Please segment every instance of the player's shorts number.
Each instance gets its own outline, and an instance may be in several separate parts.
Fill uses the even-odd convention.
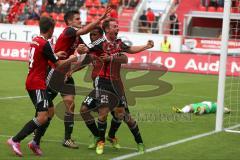
[[[109,100],[108,95],[101,95],[101,103],[109,103]]]
[[[88,96],[87,96],[85,100],[84,101],[85,104],[90,105],[93,100],[93,98],[92,98]]]

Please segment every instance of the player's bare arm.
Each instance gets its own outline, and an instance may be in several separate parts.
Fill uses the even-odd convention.
[[[63,51],[58,51],[60,52],[54,53],[56,54],[58,58],[66,58],[67,57],[67,53]]]
[[[77,36],[83,35],[88,33],[95,27],[103,20],[107,18],[108,18],[108,16],[112,9],[111,7],[107,7],[106,11],[105,12],[100,18],[95,21],[92,22],[83,28],[79,29],[76,34],[77,34]]]
[[[127,52],[128,53],[133,54],[144,51],[145,50],[149,49],[154,47],[154,42],[152,40],[148,40],[147,44],[146,45],[138,46],[131,46]]]

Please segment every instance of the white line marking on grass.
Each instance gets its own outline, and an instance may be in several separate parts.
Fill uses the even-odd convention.
[[[42,142],[53,142],[62,144],[62,141],[58,140],[44,139],[43,138]],[[121,146],[121,149],[134,150],[136,151],[138,149],[134,148]],[[81,142],[76,141],[78,144],[87,146],[90,144]],[[9,138],[13,136],[5,135],[0,135],[0,137],[4,137]],[[104,146],[112,148],[112,145],[106,145]],[[33,138],[28,137],[26,139],[30,140]]]
[[[210,131],[212,132],[209,132],[201,134],[187,138],[172,142],[158,146],[151,148],[147,149],[146,152],[147,153],[159,150],[173,146],[183,143],[197,139],[218,133],[219,132],[214,131]],[[143,155],[137,152],[133,152],[133,153],[128,154],[113,158],[110,160],[121,160],[126,159],[140,155]],[[234,129],[240,127],[240,124],[227,128],[226,127],[226,131],[228,129]]]
[[[0,97],[0,100],[15,99],[24,98],[26,98],[29,96],[13,96],[11,97]]]

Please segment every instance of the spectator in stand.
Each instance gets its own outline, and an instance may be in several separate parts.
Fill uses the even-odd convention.
[[[6,0],[2,0],[2,4],[1,2],[2,8],[2,14],[5,20],[6,15],[7,16],[9,8],[10,8],[10,5],[8,1]]]
[[[56,0],[58,1],[56,2],[53,8],[53,12],[57,13],[61,13],[63,9],[62,4],[60,0]]]
[[[47,0],[49,5],[54,5],[54,0]]]
[[[154,13],[151,8],[148,8],[147,10],[147,14],[146,12],[148,26],[150,30],[151,33],[152,31],[152,25],[155,20],[155,16]]]
[[[175,11],[173,12],[172,13],[169,17],[171,23],[170,26],[170,34],[173,35],[179,35],[179,22],[178,17]]]
[[[66,5],[71,7],[75,5],[75,0],[66,0]]]
[[[209,6],[217,7],[218,5],[217,0],[210,0]]]
[[[155,16],[155,19],[152,25],[152,33],[154,34],[158,34],[159,30],[158,24],[160,17],[161,19],[162,13],[158,13],[160,14],[157,16]]]
[[[200,2],[202,6],[208,7],[208,3],[210,3],[208,1],[210,0],[201,0]]]
[[[45,6],[45,12],[52,13],[53,9],[53,5],[55,5],[48,1],[44,4]]]
[[[224,7],[224,0],[218,0],[218,7]]]
[[[65,5],[66,1],[67,0],[60,0],[61,4],[64,5]],[[82,0],[77,0],[80,1]]]
[[[38,9],[39,11],[41,9],[43,2],[43,0],[36,0],[36,6]]]
[[[18,14],[18,21],[21,21],[18,23],[22,24],[25,23],[23,22],[29,18],[29,6],[27,2],[26,4],[22,4],[19,6],[19,10],[17,16]]]
[[[34,8],[34,9],[29,8],[29,15],[28,19],[36,20],[40,20],[40,16],[38,8]]]
[[[142,15],[139,17],[139,32],[146,33],[148,33],[148,27],[147,20],[146,11],[143,11]]]
[[[87,21],[87,13],[88,11],[86,7],[85,6],[84,4],[79,10],[81,22],[81,25],[84,25],[82,26],[86,25]]]
[[[135,8],[137,6],[138,2],[138,0],[130,0],[129,4],[129,8]]]
[[[103,6],[107,5],[108,1],[109,0],[100,0],[100,1]]]
[[[123,7],[128,8],[129,6],[129,0],[121,0],[121,3]]]
[[[2,4],[0,4],[0,23],[4,23],[5,22],[4,15],[2,13]]]
[[[46,12],[46,8],[48,4],[48,2],[49,1],[45,0],[41,7],[41,13]]]

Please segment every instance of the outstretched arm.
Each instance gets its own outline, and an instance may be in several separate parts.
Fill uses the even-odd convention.
[[[92,22],[83,28],[78,30],[76,34],[77,34],[77,36],[83,35],[88,33],[95,27],[103,20],[109,16],[107,15],[111,12],[112,8],[111,7],[107,7],[106,11],[105,12],[100,18],[95,21]]]
[[[132,54],[134,54],[151,48],[154,46],[154,42],[151,40],[149,40],[146,45],[138,46],[131,46],[127,51],[127,53]]]

